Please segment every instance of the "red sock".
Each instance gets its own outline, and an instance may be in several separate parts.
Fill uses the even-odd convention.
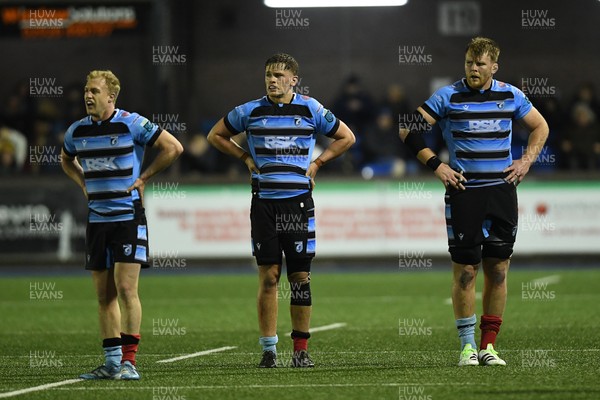
[[[480,350],[486,349],[488,344],[496,345],[495,344],[496,337],[500,329],[500,326],[502,322],[502,318],[498,316],[492,315],[482,315],[480,325],[481,335]]]
[[[295,352],[303,350],[307,350],[308,339],[306,338],[301,338],[295,337],[293,338],[293,342],[294,352]]]
[[[293,341],[294,352],[300,351],[303,350],[307,351],[307,346],[308,340],[310,337],[310,333],[308,332],[304,332],[293,330],[291,334],[291,337]]]
[[[140,334],[128,334],[121,332],[122,348],[122,359],[121,364],[128,360],[132,365],[136,365],[135,357],[138,349],[138,346],[141,336]]]

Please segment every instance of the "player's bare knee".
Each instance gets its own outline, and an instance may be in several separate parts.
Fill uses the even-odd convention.
[[[117,301],[117,296],[112,296],[107,294],[103,294],[98,296],[97,301],[98,299],[98,304],[100,308],[107,308],[111,307],[113,303]]]
[[[280,277],[280,273],[278,268],[270,267],[264,267],[262,266],[258,268],[262,268],[260,276],[260,287],[262,291],[269,291],[276,290]]]
[[[494,269],[491,273],[491,280],[494,285],[499,286],[503,285],[505,283],[506,279],[506,272],[504,268],[500,269]]]
[[[458,282],[462,290],[466,290],[470,288],[474,284],[477,272],[477,268],[472,265],[465,265],[462,269],[460,273],[458,278]]]
[[[260,283],[260,288],[261,290],[266,292],[276,290],[277,288],[278,283],[278,279],[272,276],[266,276],[265,278],[264,276]]]
[[[138,299],[137,285],[123,282],[118,284],[117,287],[118,296],[121,301],[128,303],[134,301]]]

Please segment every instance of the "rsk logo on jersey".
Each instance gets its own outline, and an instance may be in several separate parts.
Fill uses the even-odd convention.
[[[501,131],[502,129],[500,125],[501,120],[473,120],[469,122],[469,130],[474,131]]]
[[[103,158],[95,158],[85,159],[86,165],[89,171],[115,170],[119,168],[114,161],[116,157],[105,157]]]
[[[296,141],[298,137],[265,137],[265,147],[272,149],[279,149],[292,147],[296,147]]]

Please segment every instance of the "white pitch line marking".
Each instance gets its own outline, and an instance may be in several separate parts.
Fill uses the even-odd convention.
[[[548,276],[532,280],[531,283],[548,284],[554,284],[559,283],[561,279],[561,275],[551,275],[549,276]]]
[[[343,322],[339,323],[335,323],[318,327],[312,328],[310,328],[309,332],[311,333],[330,330],[337,329],[347,326],[347,323]],[[289,332],[287,334],[289,335],[293,332]]]
[[[28,388],[17,390],[10,392],[0,393],[0,398],[5,398],[17,396],[19,395],[37,391],[40,391],[60,386],[81,382],[84,379],[70,379],[67,380],[51,383]]]
[[[338,383],[316,384],[262,384],[240,385],[209,385],[187,386],[169,386],[170,389],[192,389],[223,389],[227,390],[234,389],[253,389],[276,388],[312,388],[335,387],[383,387],[414,386],[458,386],[463,384],[459,382],[451,383],[409,383],[399,382],[397,383],[384,382],[380,383]],[[74,388],[62,388],[57,390],[65,391],[86,390],[132,390],[132,386],[116,386],[108,387],[94,386],[96,387]],[[157,387],[145,387],[135,386],[134,390],[153,390]],[[478,385],[474,381],[473,383],[466,382],[465,385]]]
[[[201,356],[213,353],[225,351],[238,348],[236,347],[238,346],[224,346],[226,347],[222,347],[203,351],[198,352],[177,357],[168,359],[160,360],[156,362],[158,363],[169,363],[185,359]]]
[[[319,327],[317,327],[310,329],[310,331],[311,333],[315,332],[331,330],[341,328],[346,326],[348,324],[343,322],[341,323],[334,323],[332,324]]]

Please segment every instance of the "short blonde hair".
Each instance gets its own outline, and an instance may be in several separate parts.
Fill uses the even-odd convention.
[[[98,78],[104,78],[108,89],[109,93],[114,94],[115,98],[114,99],[115,104],[120,91],[120,81],[112,71],[108,70],[92,70],[87,76],[87,81]]]
[[[497,43],[493,40],[488,38],[482,37],[473,37],[466,49],[466,53],[469,53],[476,58],[480,58],[486,54],[488,54],[490,58],[494,63],[498,62],[499,57],[500,53],[500,49]]]

